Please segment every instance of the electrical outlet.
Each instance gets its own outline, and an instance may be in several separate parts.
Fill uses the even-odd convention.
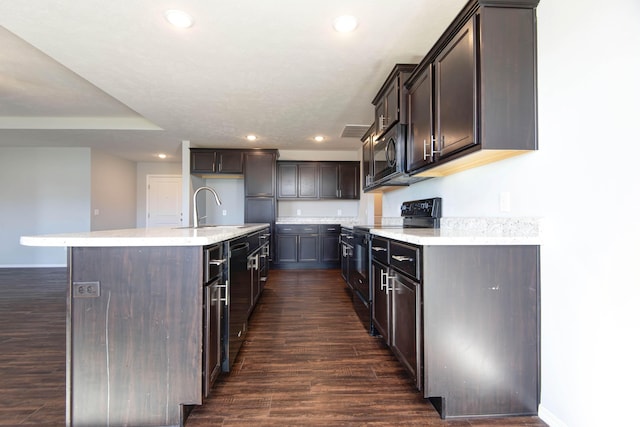
[[[337,210],[337,215],[340,216],[342,216],[342,210],[340,209]]]
[[[299,216],[301,215],[301,209],[297,209],[296,213],[298,217]]]
[[[222,210],[222,215],[225,216],[227,215],[227,210],[225,209]]]
[[[73,282],[73,298],[94,298],[100,296],[100,281],[93,281],[91,282]]]

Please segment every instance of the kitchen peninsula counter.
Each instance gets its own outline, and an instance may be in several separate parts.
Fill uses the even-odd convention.
[[[20,240],[21,244],[27,246],[68,247],[111,247],[170,246],[205,246],[231,239],[259,230],[270,225],[266,223],[262,224],[227,225],[213,226],[202,226],[198,228],[189,227],[171,228],[167,227],[126,229],[71,233],[30,236],[22,236]]]
[[[76,427],[103,426],[175,427],[182,426],[192,407],[203,403],[210,379],[205,365],[212,355],[213,360],[219,359],[216,347],[208,345],[209,330],[221,331],[216,315],[210,321],[207,307],[220,303],[221,299],[207,296],[226,285],[228,290],[227,301],[236,284],[244,289],[247,280],[232,283],[225,271],[230,270],[233,257],[226,255],[232,251],[224,243],[269,227],[267,223],[193,228],[144,228],[30,236],[22,236],[21,243],[28,246],[60,246],[68,248],[67,327],[67,368],[66,425]],[[247,266],[247,258],[240,261],[241,266]]]

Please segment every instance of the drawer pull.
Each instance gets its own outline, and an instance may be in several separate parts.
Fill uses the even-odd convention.
[[[401,262],[405,262],[405,261],[409,262],[413,262],[414,260],[414,258],[406,256],[396,255],[392,255],[392,258],[397,261]]]
[[[214,265],[219,266],[225,263],[226,263],[226,259],[212,259],[214,260],[210,260],[209,263],[210,265]]]
[[[372,246],[372,250],[377,252],[380,251],[386,252],[387,250],[386,248],[382,247]]]

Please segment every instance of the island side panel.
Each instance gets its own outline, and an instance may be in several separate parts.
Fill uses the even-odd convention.
[[[76,426],[118,425],[153,426],[181,425],[180,404],[202,404],[202,247],[82,247],[69,249],[70,281],[68,315],[68,392],[67,424]],[[99,282],[99,296],[95,296],[87,287],[93,282]]]
[[[424,295],[425,397],[434,398],[443,418],[450,417],[536,414],[539,401],[540,337],[539,304],[539,246],[430,246],[425,249],[424,268]]]

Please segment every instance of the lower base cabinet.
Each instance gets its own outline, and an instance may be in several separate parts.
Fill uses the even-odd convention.
[[[443,418],[514,415],[536,415],[540,399],[540,310],[539,245],[443,246],[415,246],[373,235],[371,246],[371,275],[373,294],[372,320],[378,333],[415,381],[415,385],[434,406]]]
[[[277,224],[275,236],[275,252],[273,268],[278,269],[321,269],[340,268],[340,250],[339,246],[340,226],[331,224]]]
[[[539,403],[540,366],[539,289],[539,246],[431,246],[424,249],[424,396],[430,399],[443,418],[498,415],[536,415]]]

